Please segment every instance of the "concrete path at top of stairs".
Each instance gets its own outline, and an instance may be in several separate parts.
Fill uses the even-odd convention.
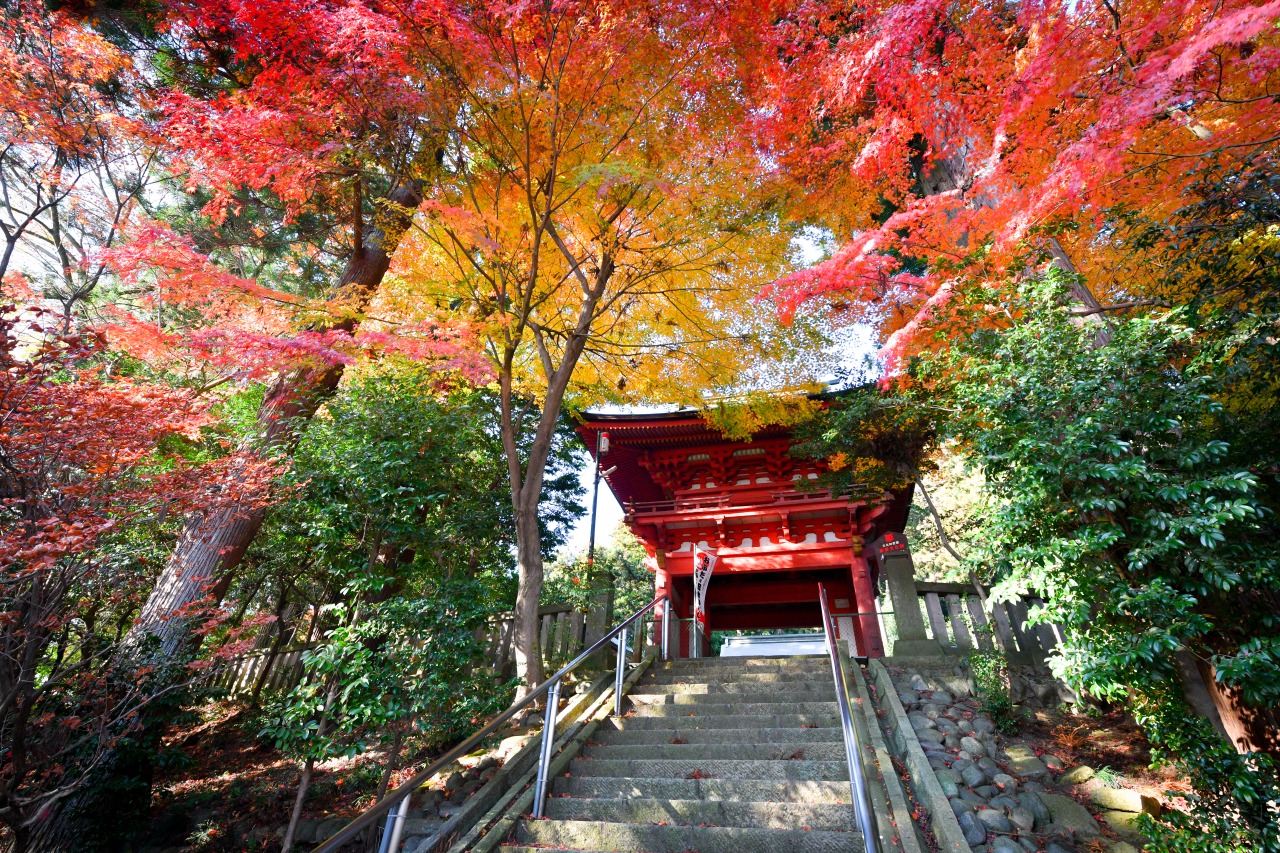
[[[520,821],[505,853],[552,849],[617,853],[832,853],[861,849],[861,835],[855,830],[843,743],[829,661],[808,656],[792,658],[742,658],[677,661],[655,667],[635,686],[625,717],[606,720],[566,776],[554,780],[544,819]]]

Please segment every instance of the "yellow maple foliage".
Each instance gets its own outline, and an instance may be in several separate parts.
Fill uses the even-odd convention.
[[[761,164],[762,155],[747,132],[750,99],[736,76],[736,54],[715,11],[681,4],[637,6],[619,2],[589,6],[513,7],[469,17],[466,39],[456,29],[431,47],[434,61],[454,79],[463,105],[432,121],[456,128],[440,154],[441,166],[373,308],[374,315],[411,323],[434,320],[465,324],[490,365],[501,402],[501,429],[519,535],[517,667],[529,685],[541,678],[531,641],[542,574],[537,512],[550,441],[564,406],[645,401],[707,405],[706,392],[733,393],[755,378],[784,384],[804,378],[776,375],[791,342],[816,343],[799,332],[779,339],[774,317],[754,300],[761,287],[789,270],[791,243],[780,212],[781,192]]]

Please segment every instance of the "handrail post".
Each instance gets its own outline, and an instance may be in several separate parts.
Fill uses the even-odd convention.
[[[388,853],[395,824],[398,819],[400,809],[403,804],[402,800],[387,815],[378,849],[379,853]]]
[[[550,687],[547,696],[537,781],[532,813],[534,818],[541,818],[547,793],[547,787],[549,768],[555,736],[556,719],[558,715],[558,710],[561,681],[556,679]]]
[[[628,628],[623,628],[618,635],[618,643],[614,691],[614,715],[621,715],[622,707],[622,689],[625,673],[625,666],[627,658],[627,652]]]
[[[671,614],[670,599],[664,598],[662,604],[662,620],[661,653],[663,661],[669,661],[670,619]]]
[[[387,847],[387,853],[397,853],[400,847],[406,819],[411,806],[412,794],[404,796],[405,797],[400,803],[396,816],[393,829],[391,835],[390,842]]]
[[[834,622],[828,603],[825,585],[819,584],[819,597],[828,651],[831,661],[844,740],[855,819],[863,838],[865,850],[869,853],[879,853],[880,849],[877,823],[870,801],[860,747],[853,721],[847,685],[836,644],[837,640]]]

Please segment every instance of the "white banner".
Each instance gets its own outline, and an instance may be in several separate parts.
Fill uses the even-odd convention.
[[[706,596],[708,584],[718,557],[716,553],[695,546],[694,553],[694,572],[693,577],[695,597],[694,602],[694,616],[700,631],[704,633],[708,633],[706,610]]]

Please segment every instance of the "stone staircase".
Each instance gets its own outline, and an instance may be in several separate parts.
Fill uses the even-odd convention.
[[[862,850],[861,835],[854,826],[843,741],[827,656],[777,658],[718,658],[676,661],[656,665],[629,693],[630,712],[604,722],[568,773],[554,781],[543,820],[521,819],[504,851],[563,850],[666,853],[820,853]]]

